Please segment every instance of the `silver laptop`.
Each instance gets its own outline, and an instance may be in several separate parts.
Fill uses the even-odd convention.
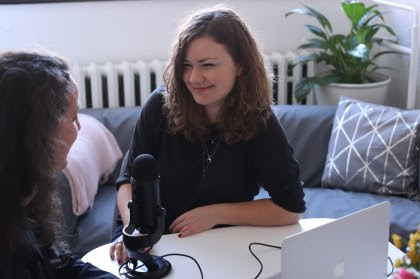
[[[365,279],[387,278],[387,262],[389,231],[389,222],[390,206],[389,202],[384,202],[343,217],[321,226],[285,238],[281,245],[281,272],[269,278],[294,279],[307,279],[311,278],[322,279]]]

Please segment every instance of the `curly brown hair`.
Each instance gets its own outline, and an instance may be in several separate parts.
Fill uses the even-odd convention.
[[[56,147],[56,130],[60,119],[68,108],[70,95],[75,89],[68,66],[63,59],[42,52],[7,52],[0,55],[0,184],[1,189],[0,202],[0,218],[2,225],[0,236],[0,278],[7,278],[11,276],[10,262],[25,230],[25,224],[30,223],[38,240],[42,246],[49,244],[54,240],[55,225],[60,212],[53,185],[54,176],[56,172],[56,163],[53,155]],[[34,198],[26,206],[25,199],[36,191]]]
[[[191,16],[181,28],[179,35],[174,45],[172,58],[165,71],[165,82],[167,89],[164,108],[164,112],[168,119],[168,131],[172,134],[181,133],[189,140],[203,140],[208,136],[209,130],[208,120],[203,107],[197,104],[192,97],[183,80],[184,62],[187,50],[192,41],[200,37],[209,36],[218,43],[223,45],[241,70],[233,88],[221,109],[216,124],[225,142],[231,144],[240,140],[246,140],[255,136],[260,129],[266,126],[266,122],[271,112],[272,96],[269,77],[266,71],[261,53],[255,40],[240,16],[230,9],[218,6],[210,9],[202,10]]]

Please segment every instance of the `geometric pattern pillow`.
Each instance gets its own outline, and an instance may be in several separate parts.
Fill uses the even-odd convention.
[[[330,138],[326,163],[322,178],[322,187],[335,188],[360,192],[370,192],[385,195],[394,195],[403,196],[415,200],[420,200],[420,196],[418,183],[420,110],[404,110],[362,102],[341,96],[337,109]]]

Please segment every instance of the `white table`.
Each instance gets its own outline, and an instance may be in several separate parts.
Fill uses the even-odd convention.
[[[273,245],[280,246],[284,238],[290,235],[316,227],[331,221],[333,219],[316,218],[312,219],[301,219],[297,224],[286,226],[269,227],[241,226],[214,229],[185,238],[178,238],[177,234],[164,235],[151,251],[152,255],[158,256],[170,253],[180,253],[192,256],[199,262],[204,274],[204,278],[216,279],[229,278],[254,278],[260,268],[258,263],[248,250],[248,245],[252,242],[260,242]],[[281,268],[281,250],[273,248],[258,246],[253,246],[253,251],[263,263],[264,267],[263,271],[259,278],[267,278],[279,272]],[[200,273],[195,263],[189,258],[177,256],[172,256],[166,258],[172,265],[172,269],[167,278],[200,278]],[[92,263],[99,268],[117,275],[119,266],[116,260],[112,261],[109,256],[109,243],[91,251],[82,258],[83,261]],[[388,254],[393,261],[403,256],[402,252],[389,242]],[[388,260],[388,272],[392,269]]]

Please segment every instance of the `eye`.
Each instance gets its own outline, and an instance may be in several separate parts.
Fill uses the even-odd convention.
[[[207,63],[203,64],[203,67],[206,68],[210,68],[215,66],[215,64],[210,63]]]
[[[183,65],[184,68],[188,68],[192,67],[191,64],[185,63]]]

